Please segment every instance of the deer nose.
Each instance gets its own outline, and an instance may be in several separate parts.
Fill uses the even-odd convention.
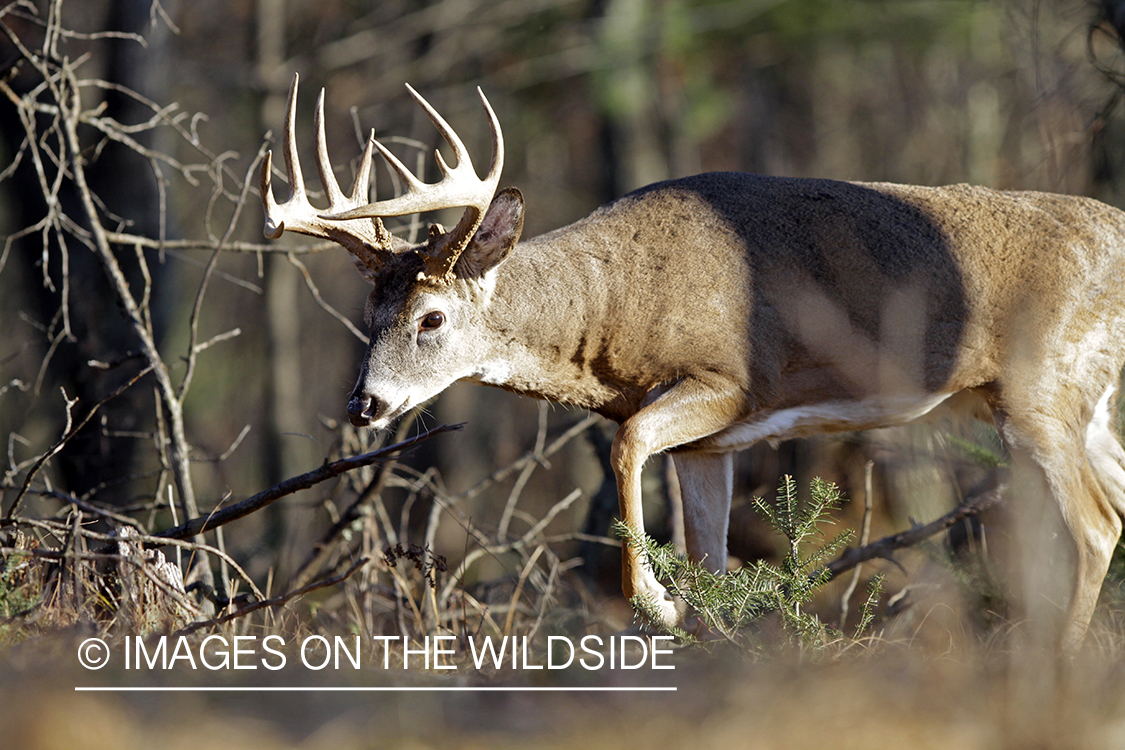
[[[386,408],[385,404],[369,394],[357,392],[353,394],[348,403],[347,408],[350,423],[357,427],[369,426]]]

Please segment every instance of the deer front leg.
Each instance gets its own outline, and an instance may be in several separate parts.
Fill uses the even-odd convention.
[[[742,388],[728,379],[710,374],[700,377],[687,377],[662,393],[621,426],[614,440],[611,457],[617,480],[621,520],[638,535],[644,535],[641,477],[644,462],[651,455],[709,436],[737,421],[746,409]],[[671,626],[679,623],[683,616],[644,560],[641,550],[627,543],[623,548],[622,566],[623,592],[627,598],[641,596],[655,602],[662,624]],[[708,509],[718,513],[729,509],[729,495],[720,508]],[[714,468],[725,473],[724,463],[719,461]],[[719,476],[714,480],[725,485],[725,477]]]

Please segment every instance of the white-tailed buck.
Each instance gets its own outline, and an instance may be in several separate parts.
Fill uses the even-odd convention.
[[[347,408],[353,425],[380,428],[461,378],[591,410],[621,423],[612,447],[622,521],[642,532],[641,468],[652,454],[671,451],[682,489],[687,552],[717,570],[725,568],[733,452],[759,441],[902,424],[947,403],[994,422],[1013,458],[1056,503],[1074,545],[1063,640],[1075,647],[1087,629],[1125,514],[1125,454],[1113,431],[1114,398],[1125,354],[1125,214],[1091,199],[1030,192],[1004,192],[962,185],[936,188],[713,173],[658,183],[630,193],[569,226],[520,243],[524,204],[517,189],[497,191],[504,145],[495,114],[480,95],[492,129],[493,155],[487,178],[480,180],[459,137],[420,96],[409,90],[454,151],[453,168],[437,157],[443,179],[425,185],[371,137],[350,195],[341,192],[328,159],[323,130],[323,91],[316,112],[316,163],[329,206],[315,209],[306,197],[294,136],[297,78],[291,86],[283,145],[290,195],[281,205],[273,199],[269,157],[260,172],[268,238],[288,230],[336,241],[353,254],[360,273],[374,285],[365,307],[371,343]],[[379,218],[466,206],[455,229],[432,226],[426,242],[414,246],[388,233]],[[651,597],[669,624],[682,616],[635,549],[624,551],[624,593]],[[367,200],[372,148],[377,148],[406,184],[403,196],[369,204]]]

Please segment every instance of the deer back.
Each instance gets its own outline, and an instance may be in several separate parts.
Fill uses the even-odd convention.
[[[1105,314],[1120,307],[1124,214],[1095,201],[1040,193],[1013,193],[966,186],[931,188],[713,173],[655,184],[623,197],[570,226],[519,244],[499,271],[489,319],[500,341],[507,337],[534,353],[508,387],[592,408],[620,421],[636,411],[650,390],[693,371],[715,372],[745,385],[747,411],[786,408],[807,402],[864,398],[874,393],[955,391],[994,380],[1013,336],[1028,338],[1028,330],[1060,329],[1052,340],[1065,342],[1069,317]],[[1091,280],[1102,296],[1092,300],[1073,293],[1079,280]]]

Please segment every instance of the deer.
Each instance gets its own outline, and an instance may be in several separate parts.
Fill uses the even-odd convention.
[[[453,167],[436,151],[440,181],[424,184],[370,133],[349,195],[338,187],[325,142],[323,89],[314,116],[316,166],[329,206],[313,208],[303,182],[295,135],[298,77],[293,76],[282,143],[290,195],[278,204],[271,189],[271,153],[259,170],[267,239],[289,231],[334,241],[350,253],[361,276],[372,285],[363,313],[371,338],[346,410],[353,426],[380,429],[461,379],[595,412],[619,424],[611,448],[622,523],[643,536],[641,469],[653,455],[668,453],[680,480],[687,554],[719,574],[726,571],[733,452],[764,441],[905,424],[942,408],[994,423],[1012,463],[1059,513],[1071,550],[1061,621],[1054,631],[1063,648],[1076,649],[1086,634],[1125,516],[1125,453],[1113,429],[1117,388],[1125,358],[1125,213],[1090,198],[959,185],[932,187],[716,172],[659,182],[629,193],[572,224],[531,239],[521,239],[525,202],[517,188],[498,189],[505,152],[500,124],[483,91],[477,90],[492,136],[492,160],[481,180],[460,137],[415,89],[406,87],[454,153]],[[683,624],[686,614],[645,562],[637,545],[623,544],[622,593],[648,601],[659,625]],[[452,230],[434,223],[424,241],[413,244],[388,232],[381,219],[463,207],[464,212]],[[367,200],[375,149],[403,181],[402,195],[382,201]]]

